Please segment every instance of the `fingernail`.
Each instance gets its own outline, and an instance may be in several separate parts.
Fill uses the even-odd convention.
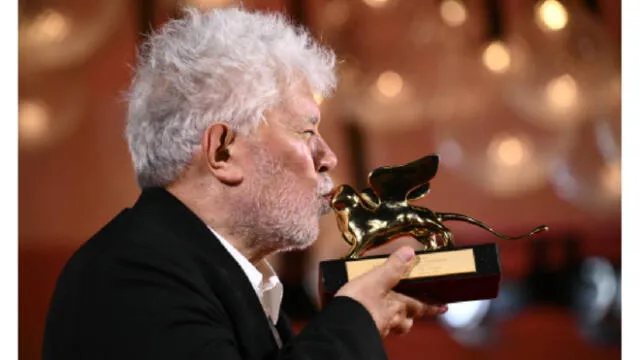
[[[405,262],[409,262],[413,259],[415,255],[415,251],[412,248],[408,247],[402,247],[402,248],[398,250],[397,255],[399,258]]]
[[[444,305],[439,308],[439,314],[443,314],[447,312],[448,310],[448,306]]]

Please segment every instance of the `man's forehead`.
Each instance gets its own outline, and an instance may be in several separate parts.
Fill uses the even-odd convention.
[[[302,92],[304,93],[297,93],[291,94],[286,102],[287,111],[296,117],[316,124],[320,121],[321,116],[319,107],[315,99],[311,93]]]

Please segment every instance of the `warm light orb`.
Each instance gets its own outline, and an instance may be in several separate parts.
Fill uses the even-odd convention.
[[[112,32],[119,27],[128,2],[121,0],[70,1],[24,1],[20,0],[21,8],[18,25],[18,36],[20,73],[57,71],[61,68],[68,68],[79,65],[88,59],[110,39]]]
[[[378,78],[376,83],[376,87],[379,92],[384,96],[389,98],[393,98],[399,95],[403,88],[403,79],[398,73],[391,71],[384,71]]]
[[[19,134],[21,139],[32,142],[45,137],[50,126],[50,121],[51,119],[49,111],[46,105],[40,102],[34,101],[25,101],[20,103],[19,108]]]
[[[576,82],[572,76],[568,74],[564,74],[551,80],[546,86],[546,99],[548,103],[553,109],[562,111],[571,109],[576,106],[578,99],[578,87]]]
[[[492,142],[489,147],[489,155],[498,165],[510,167],[522,164],[527,154],[527,150],[526,146],[522,140],[515,136],[507,135],[509,136],[497,136]]]
[[[502,73],[506,72],[509,68],[511,63],[511,58],[509,50],[503,42],[499,41],[494,41],[487,46],[483,52],[482,59],[485,66],[487,68],[491,71],[497,73]]]
[[[376,8],[380,8],[385,6],[388,2],[388,0],[363,0],[365,4],[366,4],[371,7]]]
[[[50,9],[46,9],[34,18],[32,23],[28,27],[26,31],[27,39],[31,42],[38,44],[43,44],[60,42],[66,38],[70,32],[70,22],[68,18],[56,10]]]
[[[460,26],[466,21],[467,17],[467,10],[465,6],[461,1],[457,0],[443,0],[440,6],[440,14],[444,22],[448,25],[454,27]]]
[[[536,20],[539,26],[544,30],[557,31],[565,28],[568,22],[568,13],[565,7],[557,0],[546,0],[539,4],[536,9]]]

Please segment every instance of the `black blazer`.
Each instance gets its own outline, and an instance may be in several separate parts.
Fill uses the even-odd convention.
[[[134,206],[124,210],[80,248],[67,263],[58,280],[47,318],[43,350],[44,360],[105,359],[131,360],[196,359],[386,359],[380,336],[370,315],[361,304],[347,297],[335,298],[295,337],[283,315],[279,318],[277,329],[284,343],[283,349],[278,348],[266,316],[252,287],[241,268],[200,219],[176,198],[163,188],[145,189]]]

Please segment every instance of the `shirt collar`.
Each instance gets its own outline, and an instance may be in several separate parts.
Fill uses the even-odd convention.
[[[274,324],[278,320],[280,305],[282,300],[283,292],[282,285],[277,275],[269,263],[264,258],[255,266],[231,244],[218,233],[210,227],[209,228],[213,234],[218,238],[220,242],[240,266],[248,278],[262,305],[265,311]]]

